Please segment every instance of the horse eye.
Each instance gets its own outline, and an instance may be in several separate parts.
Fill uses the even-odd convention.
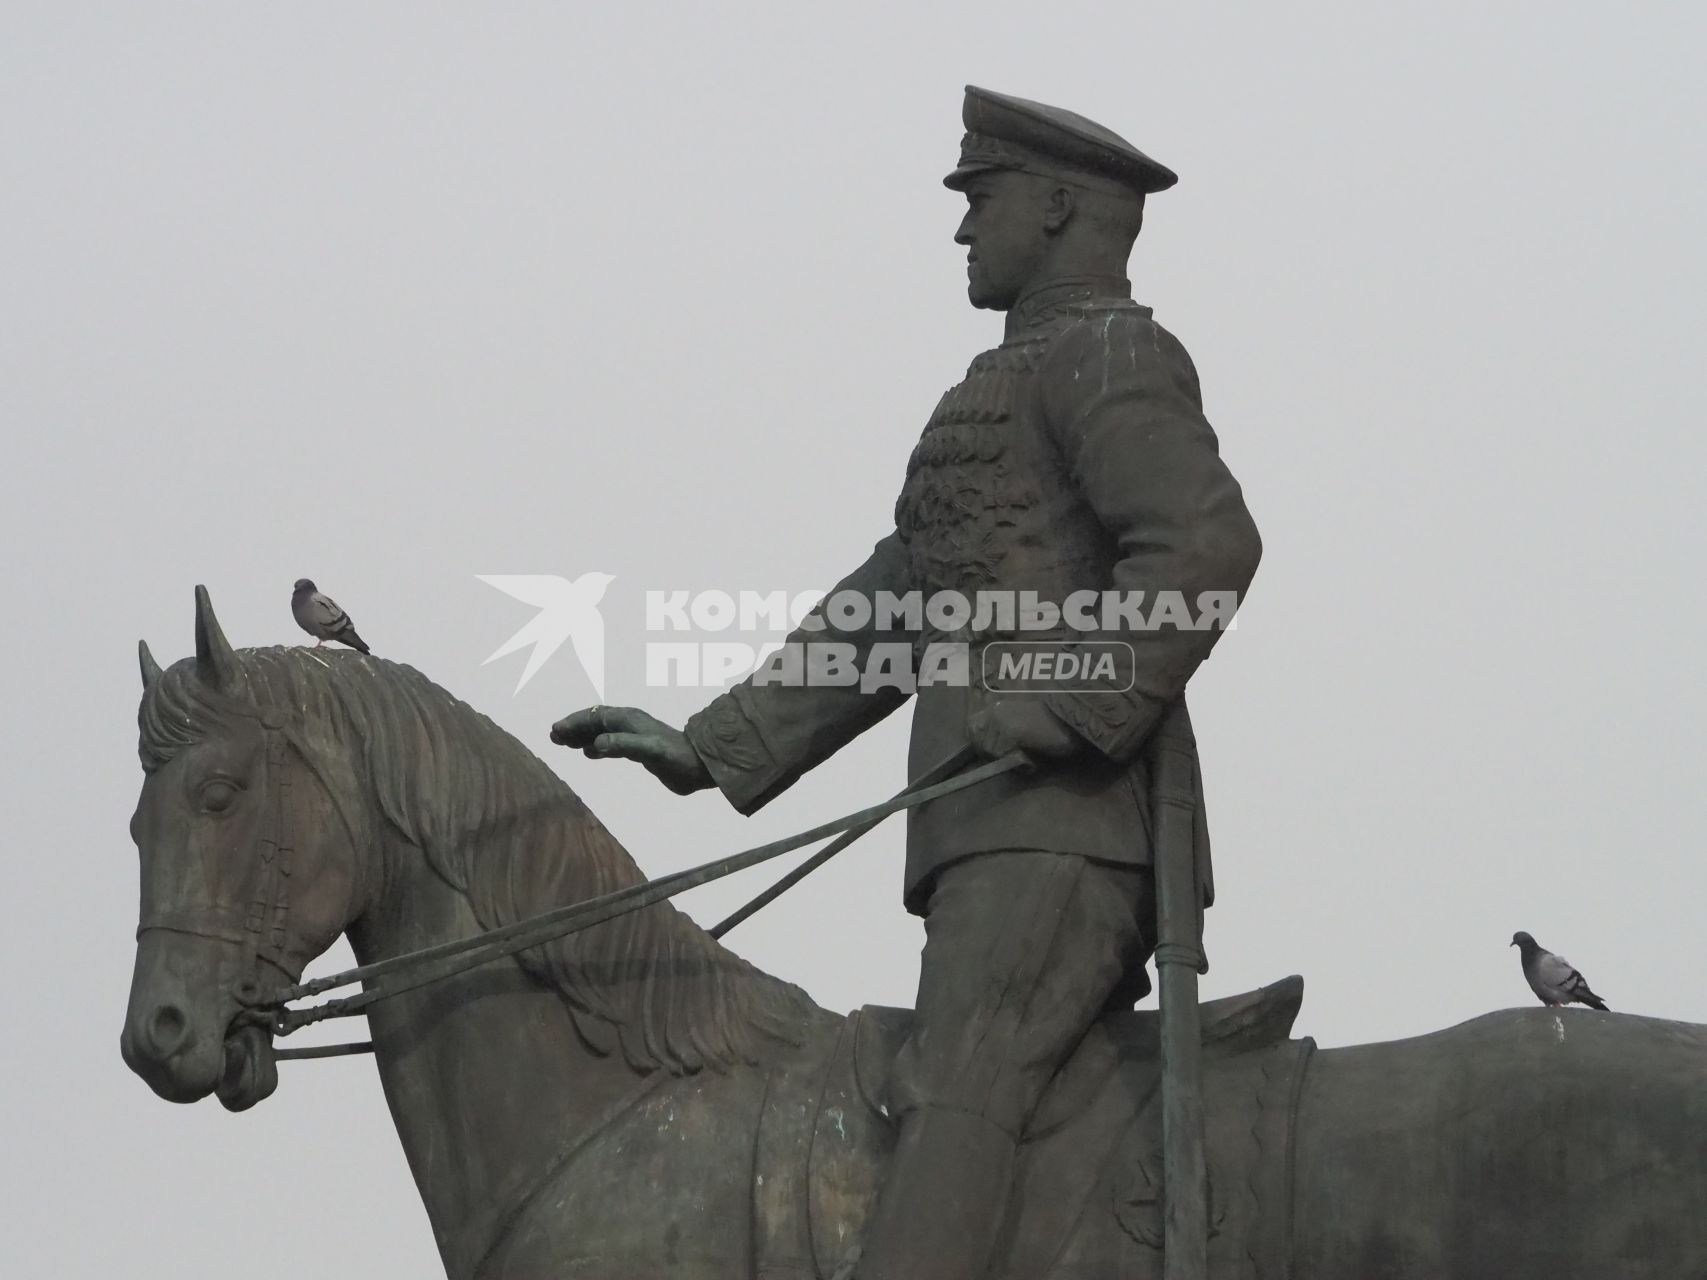
[[[241,788],[230,780],[222,778],[214,778],[204,784],[199,794],[199,802],[202,809],[207,812],[216,813],[222,812],[229,808],[240,792]]]

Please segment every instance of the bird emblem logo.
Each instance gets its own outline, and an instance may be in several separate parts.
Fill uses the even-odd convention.
[[[605,627],[598,606],[615,575],[591,570],[572,580],[556,575],[476,575],[479,580],[539,610],[536,615],[493,652],[482,665],[489,664],[531,645],[531,650],[514,690],[517,695],[567,639],[598,698],[604,700]]]

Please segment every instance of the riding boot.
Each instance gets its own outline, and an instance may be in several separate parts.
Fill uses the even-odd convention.
[[[980,1280],[986,1273],[1006,1211],[1017,1144],[1006,1131],[974,1114],[924,1107],[904,1115],[897,1147],[852,1274],[859,1280]]]

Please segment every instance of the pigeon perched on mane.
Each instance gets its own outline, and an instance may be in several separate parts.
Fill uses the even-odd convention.
[[[302,629],[316,638],[315,648],[320,648],[328,640],[334,640],[367,655],[371,651],[356,631],[347,613],[334,600],[319,592],[313,580],[302,578],[295,582],[291,604],[293,616]]]

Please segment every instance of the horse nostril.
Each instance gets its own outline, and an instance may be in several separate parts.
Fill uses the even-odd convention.
[[[161,1062],[174,1055],[183,1045],[188,1035],[188,1021],[180,1008],[168,1003],[157,1008],[148,1019],[145,1028],[145,1037],[150,1056]]]

